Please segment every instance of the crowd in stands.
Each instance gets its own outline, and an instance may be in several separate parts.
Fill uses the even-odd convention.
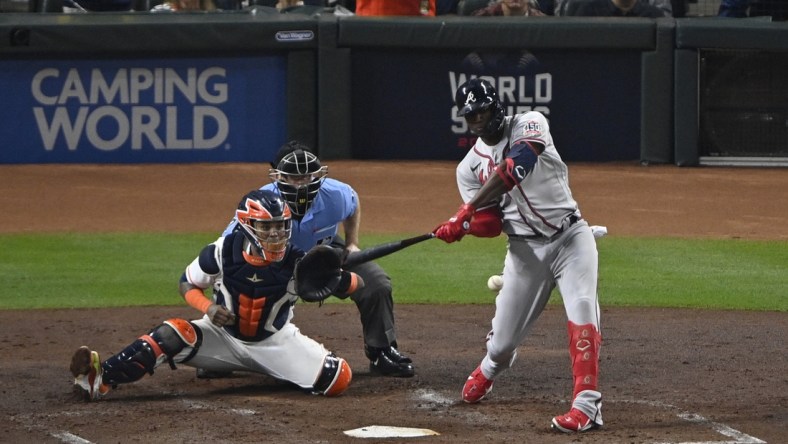
[[[43,0],[52,2],[62,2],[64,12],[141,11],[201,11],[255,9],[273,13],[294,13],[311,15],[325,13],[340,15],[379,16],[439,16],[446,15],[485,16],[517,16],[530,17],[553,16],[640,17],[658,18],[663,17],[685,17],[691,0]],[[718,15],[722,17],[760,17],[783,22],[788,16],[788,0],[720,0]],[[42,0],[29,0],[34,3]]]

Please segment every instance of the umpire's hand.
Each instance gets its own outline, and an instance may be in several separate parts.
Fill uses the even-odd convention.
[[[213,304],[208,308],[207,314],[212,323],[218,326],[232,325],[235,324],[235,315],[226,309],[223,305]]]

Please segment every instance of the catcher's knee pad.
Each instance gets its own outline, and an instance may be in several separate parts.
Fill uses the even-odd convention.
[[[189,322],[182,319],[170,319],[153,329],[150,333],[139,338],[121,352],[111,357],[103,364],[104,372],[103,379],[105,383],[112,385],[136,381],[142,378],[146,373],[153,374],[155,368],[164,361],[168,359],[172,363],[172,358],[186,349],[190,351],[198,346],[199,338],[199,330],[195,329]]]
[[[175,318],[167,320],[153,331],[150,336],[155,339],[165,353],[171,357],[176,355],[186,347],[196,347],[198,340],[198,330],[189,322],[183,319]],[[172,329],[163,328],[166,326]]]
[[[322,370],[315,383],[313,388],[315,392],[328,396],[336,396],[341,394],[348,388],[352,378],[352,372],[350,367],[344,359],[338,358],[333,354],[329,354],[324,361]]]
[[[568,321],[568,331],[570,340],[569,347],[570,354],[572,361],[572,369],[574,380],[574,388],[573,397],[585,390],[590,390],[595,391],[597,387],[599,354],[601,346],[602,339],[601,335],[593,323],[578,325]]]

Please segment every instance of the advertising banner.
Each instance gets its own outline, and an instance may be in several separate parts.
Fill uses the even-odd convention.
[[[640,118],[641,52],[637,50],[584,51],[578,50],[493,50],[453,52],[362,50],[353,51],[352,70],[352,125],[353,157],[361,159],[461,159],[476,139],[468,133],[464,118],[458,117],[453,94],[463,82],[474,77],[484,77],[494,85],[509,115],[534,110],[546,115],[558,151],[566,161],[595,161],[638,160],[640,155]]]
[[[284,55],[235,58],[197,58],[98,60],[0,60],[0,163],[115,163],[258,162],[270,160],[286,136],[286,61]]]

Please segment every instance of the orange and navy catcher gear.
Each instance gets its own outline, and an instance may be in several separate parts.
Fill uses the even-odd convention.
[[[116,386],[117,384],[134,382],[140,379],[146,374],[153,374],[155,366],[166,360],[174,368],[174,358],[180,354],[178,362],[182,362],[190,358],[200,346],[202,337],[199,329],[185,319],[173,318],[156,327],[149,333],[140,337],[122,351],[103,362],[102,367],[103,371],[102,382],[107,385]]]
[[[288,284],[294,272],[296,259],[301,257],[306,253],[291,245],[287,245],[280,261],[261,264],[250,263],[244,249],[244,234],[240,231],[235,231],[223,238],[220,257],[222,274],[222,282],[215,294],[217,304],[230,308],[237,316],[235,324],[222,327],[232,336],[245,341],[259,341],[267,338],[279,330],[288,320],[290,309],[298,298],[294,294],[287,293]],[[199,258],[199,266],[207,273],[219,272],[215,251],[217,247],[212,244],[203,249]]]
[[[249,241],[256,251],[254,252],[267,262],[277,262],[283,259],[291,233],[291,210],[279,195],[267,190],[255,190],[246,194],[240,202],[236,211],[236,216],[240,230]]]
[[[352,379],[352,371],[348,363],[342,358],[338,358],[332,352],[324,359],[323,367],[313,387],[313,393],[328,396],[337,396],[344,392],[349,386]]]

